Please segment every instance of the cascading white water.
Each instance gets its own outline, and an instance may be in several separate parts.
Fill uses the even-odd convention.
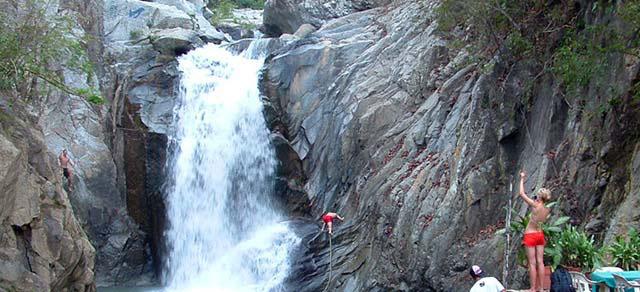
[[[274,171],[277,163],[263,115],[257,85],[259,71],[264,61],[235,55],[214,45],[206,45],[179,58],[179,68],[181,73],[180,102],[176,112],[176,133],[171,139],[176,147],[173,159],[171,186],[168,193],[167,206],[170,225],[166,235],[169,247],[169,255],[165,273],[166,291],[279,291],[289,268],[289,253],[300,240],[288,227],[274,207],[271,200],[274,184]]]

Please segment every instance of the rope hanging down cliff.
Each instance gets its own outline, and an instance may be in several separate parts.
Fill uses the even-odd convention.
[[[329,272],[327,283],[327,284],[323,292],[326,292],[329,287],[331,281],[332,275],[332,239],[331,241],[332,236],[330,234],[329,237],[329,241],[330,253]]]
[[[508,206],[505,219],[506,221],[505,225],[506,235],[506,241],[504,255],[505,260],[504,262],[503,269],[502,282],[504,285],[508,285],[507,281],[509,276],[509,260],[511,241],[511,219],[512,201],[513,185],[512,180],[513,182],[513,177],[511,177],[511,181],[509,185],[508,200]]]

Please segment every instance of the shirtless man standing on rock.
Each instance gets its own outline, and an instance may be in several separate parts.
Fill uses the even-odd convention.
[[[62,167],[63,171],[63,175],[67,178],[69,191],[73,189],[72,180],[72,172],[68,165],[75,166],[75,165],[72,160],[68,157],[67,151],[68,150],[64,149],[59,158],[61,167]]]

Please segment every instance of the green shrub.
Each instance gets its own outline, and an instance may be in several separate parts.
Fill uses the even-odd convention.
[[[597,78],[612,70],[606,61],[613,54],[625,54],[640,57],[640,1],[624,1],[620,3],[608,1],[577,1],[573,0],[549,1],[468,0],[443,0],[435,10],[434,18],[438,26],[437,30],[446,38],[454,40],[452,47],[465,48],[479,59],[479,67],[489,61],[498,49],[506,51],[510,54],[501,54],[507,64],[522,59],[531,59],[540,72],[535,76],[540,76],[551,71],[560,81],[567,96],[571,98],[577,96],[581,89],[588,86],[599,91],[601,95],[612,95],[604,78]],[[630,93],[635,102],[640,101],[640,80],[617,94]],[[584,23],[584,19],[596,19],[594,23]]]
[[[551,71],[558,76],[565,87],[566,92],[574,94],[578,88],[588,85],[593,75],[598,69],[597,67],[599,55],[595,49],[589,44],[585,37],[580,37],[573,32],[570,32],[560,47],[556,51],[553,57],[554,64]]]
[[[139,39],[142,35],[143,34],[142,31],[138,30],[132,30],[134,31],[130,31],[129,36],[130,36],[130,40],[135,40]]]
[[[437,30],[447,37],[452,37],[456,32],[465,39],[466,44],[471,53],[482,56],[485,61],[489,59],[494,52],[506,44],[511,53],[511,56],[517,59],[525,57],[529,58],[544,54],[546,48],[554,39],[549,37],[572,18],[574,1],[570,0],[558,1],[551,3],[536,1],[480,0],[443,0],[435,10],[435,19],[438,26]]]
[[[640,263],[640,237],[638,233],[634,228],[630,228],[627,235],[629,239],[626,239],[620,235],[616,236],[614,242],[606,248],[607,253],[611,256],[612,264],[626,270],[634,270]]]
[[[600,266],[602,255],[602,251],[595,246],[593,236],[588,237],[585,232],[579,231],[576,227],[570,226],[551,237],[545,251],[552,260],[552,267],[556,267],[557,265],[561,265],[580,268],[584,271],[590,271]]]
[[[263,0],[235,0],[233,1],[238,7],[243,8],[262,9],[264,8],[265,1]]]
[[[76,95],[82,96],[84,97],[90,102],[94,104],[104,104],[105,102],[99,91],[93,88],[82,88],[80,89],[75,89]]]
[[[68,87],[59,71],[60,67],[86,74],[93,74],[93,65],[87,56],[83,42],[85,36],[75,35],[75,24],[73,15],[53,15],[46,13],[50,8],[50,1],[40,0],[28,0],[22,1],[18,4],[14,1],[0,0],[0,5],[5,8],[0,12],[0,74],[4,78],[0,78],[0,90],[13,94],[15,98],[32,99],[39,95],[41,91],[48,91],[53,87],[72,95],[82,95],[75,89]]]
[[[228,1],[223,0],[220,0],[216,1],[209,1],[208,8],[212,10],[213,10],[223,2],[228,2],[234,6],[235,7],[241,8],[262,9],[264,8],[265,0],[226,0]]]
[[[233,0],[219,0],[215,6],[210,7],[213,14],[211,21],[212,25],[217,26],[223,21],[221,20],[229,19],[233,19],[233,10],[237,7]]]

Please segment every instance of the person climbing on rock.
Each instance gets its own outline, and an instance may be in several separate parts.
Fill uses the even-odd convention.
[[[321,232],[324,230],[325,224],[328,225],[328,232],[331,236],[332,234],[332,223],[334,218],[337,218],[342,221],[345,219],[341,217],[336,213],[332,212],[329,212],[322,216],[323,223],[322,227]]]
[[[543,291],[544,265],[543,261],[544,247],[546,243],[543,231],[540,225],[548,218],[550,211],[545,205],[551,198],[551,193],[548,189],[544,188],[539,189],[536,196],[532,199],[527,196],[525,192],[524,184],[526,177],[526,173],[521,171],[520,189],[519,194],[527,204],[531,206],[532,210],[529,222],[525,230],[523,243],[528,261],[529,276],[531,287],[530,292],[534,292]]]
[[[475,282],[469,292],[502,292],[506,291],[503,285],[494,277],[483,277],[484,273],[482,269],[478,265],[473,265],[470,270],[470,274]]]
[[[73,189],[72,179],[73,175],[71,170],[69,166],[76,166],[73,162],[69,157],[66,149],[64,149],[59,157],[61,168],[62,166],[63,174],[67,179],[69,191]]]

